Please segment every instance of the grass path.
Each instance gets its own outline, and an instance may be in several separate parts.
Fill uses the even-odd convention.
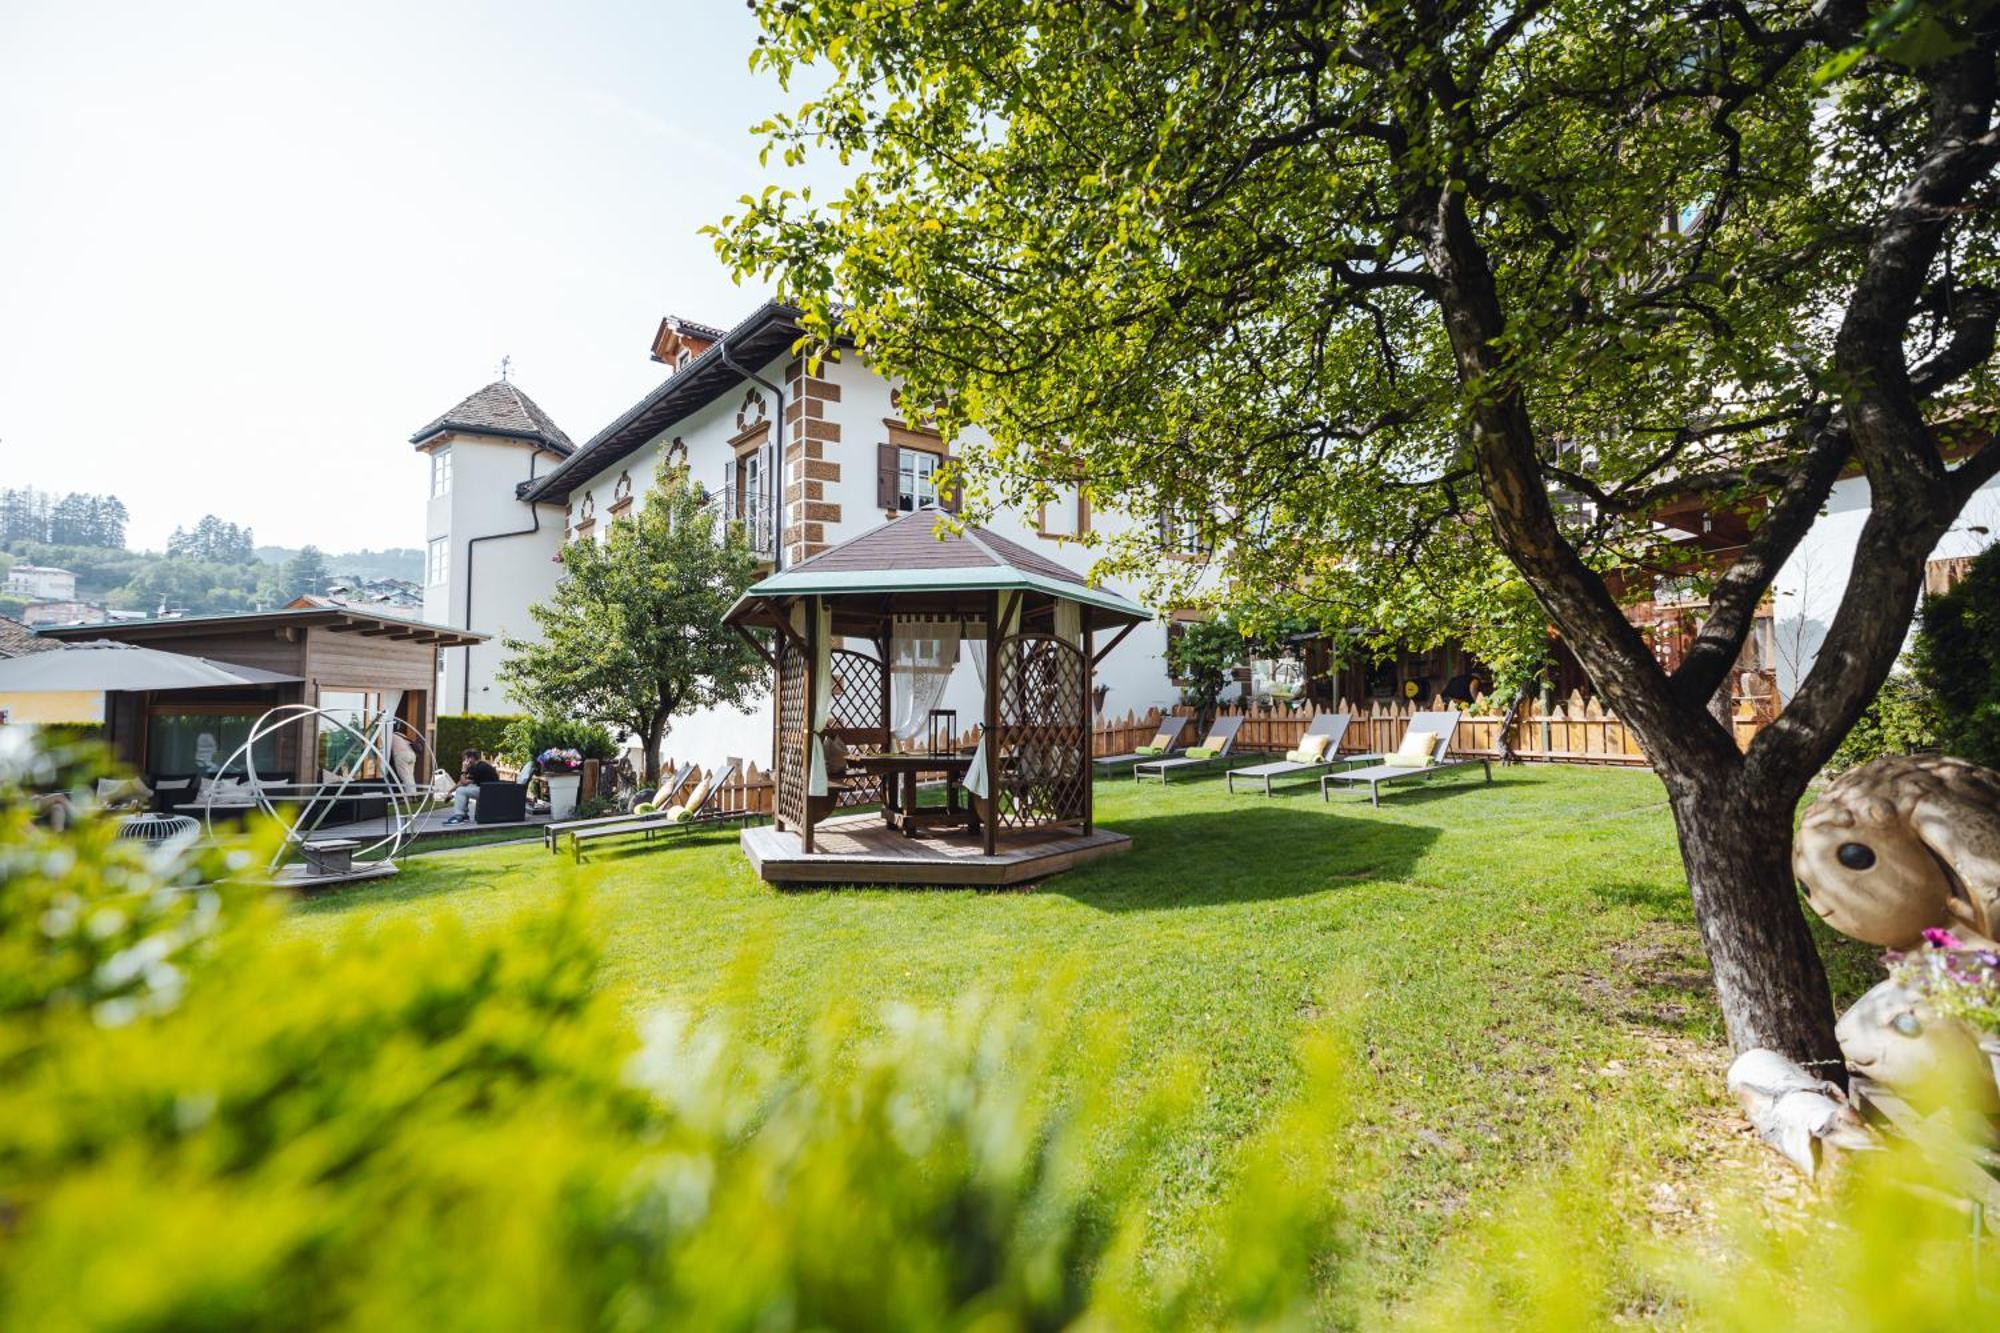
[[[1022,891],[778,891],[754,879],[729,833],[674,848],[614,853],[574,873],[536,847],[478,850],[411,864],[392,882],[300,904],[295,929],[331,935],[357,914],[449,910],[473,920],[500,920],[547,896],[566,874],[578,874],[606,921],[609,976],[635,1007],[735,1005],[759,1039],[780,1044],[832,1005],[870,1016],[894,1001],[944,1005],[969,987],[1057,987],[1079,1014],[1121,1024],[1127,1053],[1118,1077],[1139,1088],[1173,1060],[1193,1061],[1202,1083],[1197,1113],[1157,1162],[1156,1212],[1163,1255],[1188,1237],[1227,1179],[1231,1147],[1300,1087],[1295,1043],[1311,1024],[1333,1025],[1353,1050],[1355,1247],[1335,1312],[1359,1321],[1424,1284],[1443,1243],[1544,1173],[1560,1170],[1583,1140],[1615,1125],[1640,1171],[1682,1169],[1703,1152],[1697,1128],[1718,1113],[1721,1036],[1658,783],[1649,773],[1538,767],[1498,771],[1490,787],[1458,777],[1392,798],[1378,811],[1350,797],[1324,805],[1311,785],[1273,798],[1225,794],[1219,781],[1099,785],[1099,821],[1134,837],[1134,852]],[[1866,984],[1860,968],[1843,969],[1843,990]]]

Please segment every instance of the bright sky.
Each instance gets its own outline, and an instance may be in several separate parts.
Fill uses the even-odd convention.
[[[253,526],[260,542],[342,549],[421,544],[425,478],[406,437],[513,361],[513,379],[581,443],[661,378],[647,351],[659,318],[668,311],[728,326],[765,295],[733,284],[699,231],[768,179],[746,128],[783,102],[773,80],[746,71],[756,31],[743,0],[634,0],[558,4],[365,1],[328,5],[0,0],[0,484],[118,493],[132,511],[131,544],[153,548],[206,512]]]

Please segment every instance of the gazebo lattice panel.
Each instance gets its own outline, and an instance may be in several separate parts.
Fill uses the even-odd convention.
[[[1020,634],[1001,642],[997,700],[999,776],[993,807],[999,828],[1030,829],[1087,818],[1090,774],[1089,740],[1084,723],[1089,669],[1080,648],[1047,634]]]
[[[807,662],[805,651],[785,637],[779,636],[777,646],[777,735],[774,771],[774,804],[776,817],[791,829],[804,828],[806,820],[807,757],[804,740]]]
[[[848,649],[833,649],[828,656],[831,683],[830,725],[839,727],[851,753],[872,753],[886,748],[887,726],[883,703],[883,666],[876,658]],[[879,799],[878,793],[863,783],[833,789],[836,808],[871,803]],[[869,732],[884,738],[879,745],[873,738],[857,741],[856,735]]]

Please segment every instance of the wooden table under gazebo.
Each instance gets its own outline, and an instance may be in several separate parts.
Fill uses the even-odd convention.
[[[1073,571],[981,527],[939,533],[935,512],[921,511],[891,522],[752,586],[725,619],[741,631],[770,630],[764,651],[774,670],[774,826],[745,829],[741,845],[768,882],[1005,885],[1046,877],[1095,858],[1129,850],[1130,838],[1093,827],[1091,743],[1094,665],[1150,614],[1121,596],[1089,585]],[[940,743],[932,724],[946,685],[963,659],[982,685],[976,746]],[[914,796],[922,780],[944,786],[944,806],[918,806]]]

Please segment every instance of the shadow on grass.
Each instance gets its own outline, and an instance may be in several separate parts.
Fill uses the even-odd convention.
[[[1042,890],[1109,912],[1146,911],[1292,898],[1331,890],[1355,882],[1405,879],[1438,834],[1433,828],[1344,816],[1261,800],[1257,805],[1222,810],[1107,820],[1102,826],[1133,838],[1132,852],[1045,881]]]
[[[288,910],[303,916],[348,912],[367,907],[416,902],[448,896],[494,879],[496,868],[442,857],[430,860],[420,857],[402,860],[398,875],[346,888],[336,887],[298,894]],[[420,875],[411,871],[421,866]]]

